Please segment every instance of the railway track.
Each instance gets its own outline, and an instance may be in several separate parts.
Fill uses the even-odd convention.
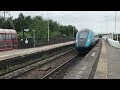
[[[85,56],[85,54],[82,54],[82,55],[78,53],[79,54],[77,54],[71,58],[69,59],[58,67],[47,74],[40,79],[62,79],[68,74],[71,69],[72,71],[72,68],[76,66],[80,61],[82,61]],[[88,53],[89,53],[89,52],[88,51]]]
[[[85,55],[82,55],[78,54],[74,56],[65,62],[55,69],[53,70],[49,73],[42,77],[41,79],[63,79],[66,74],[77,64],[83,59]]]
[[[27,66],[22,68],[19,68],[13,71],[6,73],[2,75],[0,75],[0,79],[13,79],[17,78],[22,75],[24,75],[24,74],[29,72],[40,66],[55,60],[56,59],[60,57],[70,53],[74,51],[75,51],[75,49],[71,49],[71,50],[66,51],[57,55],[55,55],[47,59],[41,61]]]

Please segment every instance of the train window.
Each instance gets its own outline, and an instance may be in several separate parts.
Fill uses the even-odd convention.
[[[0,41],[5,40],[5,34],[0,34]]]
[[[9,40],[11,40],[11,34],[9,34]]]
[[[5,40],[5,34],[3,34],[3,40]]]
[[[9,34],[6,34],[6,40],[9,40]]]
[[[3,39],[3,34],[0,34],[0,41],[4,40]]]
[[[16,40],[16,34],[12,34],[12,40]]]
[[[88,36],[88,32],[80,32],[78,36],[80,38],[87,38]]]

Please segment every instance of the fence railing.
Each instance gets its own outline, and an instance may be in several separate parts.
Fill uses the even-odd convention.
[[[74,38],[70,38],[65,37],[61,38],[50,38],[48,43],[48,39],[46,38],[41,38],[37,39],[39,38],[35,39],[35,47],[40,47],[41,46],[54,44],[66,42],[70,41],[74,41],[76,39]],[[25,40],[22,41],[21,39],[18,39],[18,47],[19,49],[26,48],[33,48],[34,46],[34,39],[32,38],[27,38],[28,42],[26,45]]]

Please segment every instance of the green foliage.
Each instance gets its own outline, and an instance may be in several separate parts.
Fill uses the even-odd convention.
[[[21,13],[20,13],[18,18],[14,19],[13,21],[15,28],[18,33],[18,37],[21,38],[23,37],[23,30],[26,29],[30,29],[30,31],[26,32],[24,32],[24,37],[27,38],[32,38],[33,36],[33,30],[35,30],[35,34],[36,38],[47,38],[48,34],[48,20],[43,19],[41,16],[37,16],[33,17],[29,16],[25,16]],[[65,36],[68,37],[73,37],[73,26],[71,25],[66,26],[60,25],[57,21],[53,21],[51,18],[49,21],[49,29],[50,37],[54,38],[55,36],[56,38],[59,37]],[[5,19],[1,17],[0,18],[0,22],[1,28],[13,29],[11,25],[8,20],[12,20],[12,18],[8,18],[5,22]],[[74,37],[77,31],[76,27],[75,29],[74,27]],[[2,26],[2,24],[3,20],[4,22]]]
[[[53,31],[55,32],[51,33],[51,37],[53,37],[58,38],[62,36],[60,32],[58,31]]]

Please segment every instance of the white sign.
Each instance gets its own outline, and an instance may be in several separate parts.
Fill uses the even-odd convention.
[[[28,29],[24,29],[24,31],[28,32],[30,30]]]
[[[28,44],[28,41],[26,37],[25,44]]]

